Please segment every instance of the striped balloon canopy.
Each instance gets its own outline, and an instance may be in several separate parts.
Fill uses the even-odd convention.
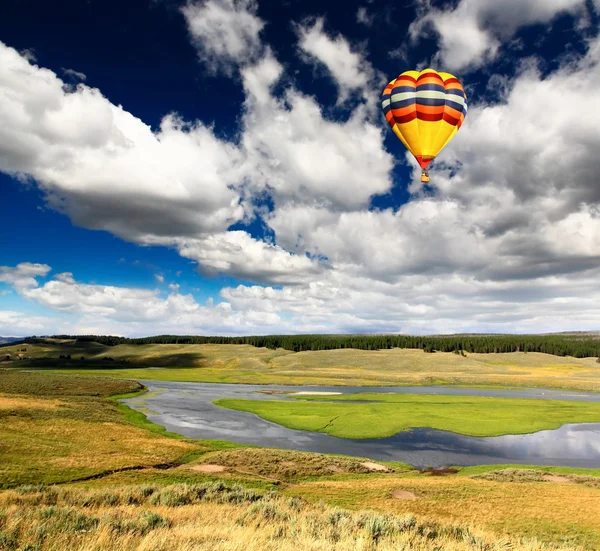
[[[463,87],[457,78],[449,73],[439,72],[429,68],[422,71],[408,71],[401,74],[387,85],[383,92],[382,106],[387,121],[396,135],[413,155],[423,170],[422,181],[429,182],[427,167],[454,136],[462,124],[467,112],[467,100]]]

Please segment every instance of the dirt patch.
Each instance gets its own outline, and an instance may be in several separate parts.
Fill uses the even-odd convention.
[[[372,462],[362,462],[361,465],[368,469],[372,471],[389,472],[390,470],[389,468],[383,465]]]
[[[196,465],[191,467],[191,469],[197,471],[205,473],[214,473],[223,472],[227,470],[226,466],[214,464],[202,464],[200,465]]]
[[[326,468],[332,472],[339,473],[344,473],[347,471],[342,468],[342,467],[335,465],[330,465]]]
[[[327,396],[340,395],[343,393],[341,392],[328,392],[324,391],[320,392],[316,391],[315,392],[307,391],[300,391],[298,392],[290,393],[290,395],[302,395],[311,396],[309,395],[318,396]]]
[[[417,495],[409,491],[398,489],[392,491],[392,497],[395,499],[411,500],[418,499]]]
[[[429,468],[426,470],[419,471],[423,474],[427,474],[431,476],[446,476],[451,474],[455,474],[459,472],[457,469],[447,468],[433,469],[435,468]]]
[[[559,483],[572,483],[575,482],[571,479],[563,476],[553,475],[548,474],[543,476],[543,480],[545,481]]]
[[[297,463],[294,461],[284,461],[280,462],[281,467],[282,466],[289,467],[295,466]]]

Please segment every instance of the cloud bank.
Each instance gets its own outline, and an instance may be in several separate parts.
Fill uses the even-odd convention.
[[[341,35],[327,31],[324,19],[314,19],[296,24],[300,57],[336,86],[339,99],[353,106],[338,118],[327,117],[319,101],[288,78],[280,89],[286,69],[260,37],[264,25],[253,2],[209,0],[182,9],[202,63],[240,79],[245,94],[238,140],[230,142],[218,138],[212,128],[199,121],[184,121],[175,112],[164,118],[158,132],[84,83],[71,90],[57,75],[5,45],[0,46],[0,170],[21,179],[34,178],[50,205],[83,227],[106,230],[136,244],[171,247],[195,262],[203,275],[223,274],[252,283],[221,289],[219,304],[201,304],[165,279],[163,289],[144,289],[86,284],[74,274],[58,274],[41,286],[37,279],[48,276],[50,266],[28,263],[0,268],[0,280],[25,299],[65,316],[59,322],[37,317],[29,327],[17,311],[0,310],[0,322],[31,329],[69,326],[72,332],[105,332],[137,335],[164,332],[238,334],[296,332],[386,332],[431,333],[470,331],[533,332],[597,328],[600,321],[598,279],[600,272],[600,192],[595,182],[600,171],[600,39],[589,39],[586,54],[566,60],[551,75],[541,75],[533,59],[510,79],[499,75],[489,81],[496,90],[494,103],[475,98],[463,129],[439,157],[432,187],[422,189],[416,168],[409,182],[393,182],[394,159],[383,143],[388,130],[373,107],[379,99],[378,73],[365,52]],[[580,15],[585,7],[579,0],[522,1],[500,14],[494,2],[462,0],[449,9],[432,8],[422,0],[419,9],[430,8],[410,29],[415,39],[433,30],[438,39],[438,58],[456,69],[486,64],[524,25],[549,24],[560,14]],[[409,189],[409,202],[384,209],[371,208],[373,197],[391,192],[395,184]],[[259,219],[271,232],[262,238],[230,226]],[[249,21],[245,35],[235,30]],[[460,20],[462,35],[454,33]]]

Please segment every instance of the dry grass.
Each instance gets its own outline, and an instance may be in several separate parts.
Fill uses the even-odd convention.
[[[0,489],[33,482],[62,482],[119,469],[173,462],[185,455],[203,449],[196,444],[164,437],[134,426],[127,422],[115,403],[105,398],[107,394],[140,388],[139,383],[106,379],[23,373],[0,370]]]
[[[351,512],[325,506],[309,505],[301,499],[259,494],[241,487],[231,487],[216,483],[199,485],[181,485],[162,488],[147,487],[94,490],[43,488],[26,488],[0,494],[0,549],[8,551],[24,550],[53,551],[68,549],[74,551],[97,551],[110,549],[146,551],[276,551],[365,551],[486,550],[541,551],[549,548],[534,541],[520,541],[513,537],[499,537],[462,525],[424,521],[412,515],[397,516],[369,511]],[[551,549],[574,549],[564,546]]]
[[[431,477],[423,475],[410,476],[328,481],[301,482],[285,490],[286,495],[299,496],[318,502],[322,500],[331,505],[354,509],[371,508],[388,513],[403,514],[409,513],[436,521],[448,521],[477,526],[500,534],[507,533],[524,537],[538,537],[547,542],[566,542],[586,545],[593,549],[600,547],[600,489],[579,484],[565,484],[549,482],[521,482],[507,483],[503,481],[477,480],[457,475],[442,477]],[[417,495],[417,500],[400,500],[393,497],[397,489]]]
[[[567,474],[555,475],[532,469],[515,469],[511,468],[492,471],[472,476],[473,479],[477,479],[501,482],[552,482],[553,479],[575,484],[579,484],[590,487],[600,489],[600,477],[572,474]]]
[[[284,482],[294,481],[312,477],[329,477],[333,474],[369,474],[375,470],[364,465],[361,460],[344,457],[337,457],[329,455],[263,448],[242,448],[205,454],[198,462],[187,464],[186,468],[204,464],[221,465],[227,467],[231,472],[255,475]],[[399,470],[410,470],[409,466],[401,466]]]
[[[537,353],[473,354],[464,357],[451,353],[426,354],[422,350],[398,349],[373,351],[350,349],[293,353],[285,350],[272,350],[244,345],[121,345],[109,348],[96,345],[86,357],[100,358],[108,354],[118,360],[126,360],[139,366],[164,366],[165,369],[124,368],[114,369],[74,369],[81,373],[122,377],[182,381],[272,384],[368,385],[437,384],[493,385],[559,388],[600,391],[600,367],[595,358],[583,358],[561,357]],[[31,357],[57,356],[61,353],[70,353],[66,343],[62,345],[27,345]]]

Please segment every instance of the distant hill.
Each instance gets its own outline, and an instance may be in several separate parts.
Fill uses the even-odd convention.
[[[6,337],[0,336],[0,345],[5,344],[10,344],[16,342],[21,341],[24,339],[21,337]]]

